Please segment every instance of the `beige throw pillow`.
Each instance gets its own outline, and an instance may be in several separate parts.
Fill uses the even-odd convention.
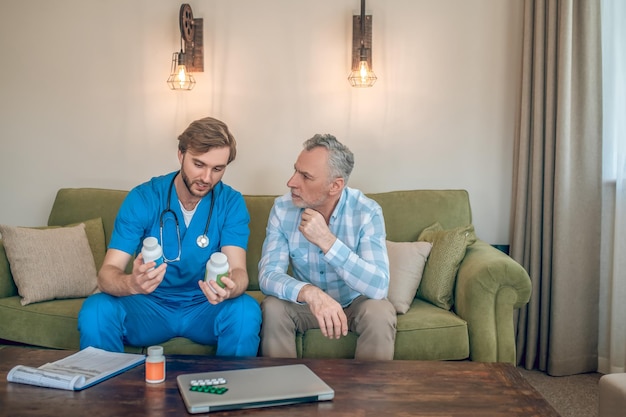
[[[433,245],[428,242],[396,242],[386,241],[389,260],[390,280],[388,295],[388,299],[395,308],[398,314],[403,314],[407,312],[415,296],[421,280],[425,264]]]
[[[14,280],[23,305],[41,301],[64,298],[74,298],[87,296],[95,292],[97,288],[96,270],[93,256],[85,230],[85,223],[76,226],[42,229],[6,226],[0,224],[0,231]]]
[[[417,293],[418,297],[446,310],[450,310],[454,302],[454,291],[458,269],[465,255],[467,247],[476,241],[473,224],[448,230],[443,230],[442,226],[437,222],[422,231],[417,240],[431,242],[433,246],[425,267],[421,283]]]

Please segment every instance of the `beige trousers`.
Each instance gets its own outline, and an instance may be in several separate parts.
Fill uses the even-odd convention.
[[[349,330],[358,335],[357,345],[355,355],[356,359],[372,360],[376,359],[393,360],[397,318],[395,308],[388,300],[373,300],[361,295],[344,309],[348,322]],[[293,358],[297,357],[295,338],[296,332],[303,333],[310,329],[319,329],[319,323],[310,310],[309,306],[282,300],[268,295],[263,301],[261,305],[263,316],[261,331],[261,352],[263,356]]]

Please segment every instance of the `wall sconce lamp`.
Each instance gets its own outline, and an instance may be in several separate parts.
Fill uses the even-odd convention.
[[[180,9],[179,18],[179,24],[181,36],[181,47],[180,52],[175,52],[172,57],[170,75],[167,82],[172,90],[190,90],[194,88],[196,82],[191,72],[203,72],[203,19],[199,18],[194,19],[190,4],[182,4]]]
[[[353,31],[352,54],[352,71],[347,79],[353,87],[372,87],[377,79],[375,74],[372,69],[372,56],[371,52],[372,40],[372,15],[365,15],[365,0],[361,0],[361,12],[360,16],[353,15]]]

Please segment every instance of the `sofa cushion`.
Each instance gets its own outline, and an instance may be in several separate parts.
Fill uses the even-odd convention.
[[[406,314],[398,316],[394,358],[398,360],[463,360],[469,357],[468,323],[450,311],[444,310],[422,300],[414,299],[410,309]],[[311,329],[302,334],[296,333],[296,347],[298,357],[313,358],[354,358],[358,337],[351,331],[348,336],[337,339],[329,339],[323,336],[319,329]]]
[[[388,299],[395,308],[397,313],[402,314],[407,312],[415,296],[421,280],[426,261],[433,245],[429,242],[395,242],[387,241],[386,243],[389,260],[390,283],[389,284]]]
[[[413,360],[417,358],[421,360],[457,360],[466,359],[470,356],[470,352],[467,322],[452,312],[435,306],[428,302],[416,298],[413,302],[410,309],[406,314],[398,316],[394,360]]]
[[[79,349],[79,333],[77,327],[77,316],[84,300],[80,298],[45,301],[22,306],[20,296],[15,296],[0,299],[0,333],[4,339],[32,345],[60,349]]]
[[[417,293],[418,297],[444,309],[449,310],[454,303],[453,295],[458,268],[465,255],[467,247],[476,241],[473,224],[444,231],[440,224],[437,222],[422,231],[417,240],[431,242],[433,246],[426,264],[420,286]]]
[[[52,299],[84,297],[95,292],[97,288],[96,268],[92,251],[85,229],[85,222],[74,226],[40,229],[0,225],[0,229],[14,280],[23,305]],[[104,235],[100,226],[101,236]],[[98,242],[93,244],[98,247]]]

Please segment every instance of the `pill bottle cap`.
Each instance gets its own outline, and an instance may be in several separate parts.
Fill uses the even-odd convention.
[[[227,263],[227,256],[224,254],[220,252],[216,252],[211,255],[211,262],[212,262],[219,265]]]
[[[148,348],[148,356],[159,356],[163,355],[163,347],[161,346],[151,346],[149,347]]]
[[[149,249],[156,248],[158,245],[158,240],[154,237],[148,237],[144,239],[143,244],[146,248],[151,248]]]

